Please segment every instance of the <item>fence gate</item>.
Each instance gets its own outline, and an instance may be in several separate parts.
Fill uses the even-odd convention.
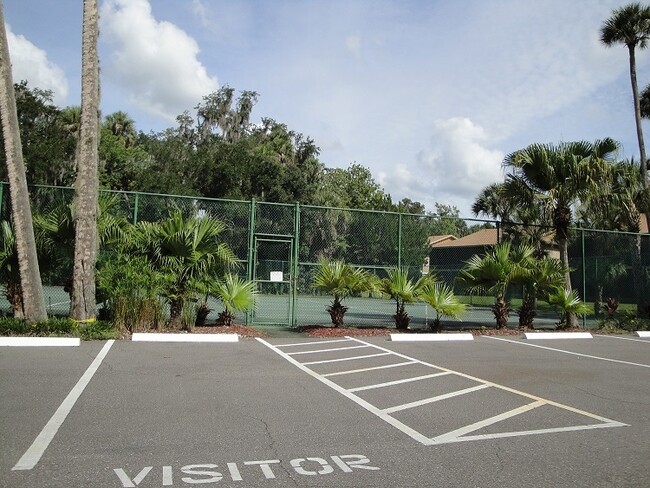
[[[252,319],[253,324],[282,325],[294,325],[295,284],[293,260],[294,252],[294,240],[292,236],[261,234],[255,234],[254,239],[253,270],[253,280],[259,293]]]

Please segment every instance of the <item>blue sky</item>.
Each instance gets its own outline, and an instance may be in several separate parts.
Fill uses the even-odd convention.
[[[227,84],[239,90],[255,90],[261,95],[252,118],[271,117],[313,138],[321,150],[321,159],[328,167],[346,167],[354,161],[370,168],[376,180],[397,200],[407,196],[434,210],[434,202],[457,205],[463,216],[470,217],[470,205],[482,187],[503,179],[501,163],[505,155],[530,144],[613,137],[622,143],[621,157],[638,157],[631,100],[627,51],[623,46],[607,48],[599,42],[599,27],[613,9],[629,2],[616,0],[413,0],[399,1],[365,0],[100,0],[101,24],[102,113],[124,110],[132,116],[139,131],[157,131],[173,125],[175,116],[194,107],[201,97]],[[27,79],[31,85],[53,90],[58,106],[80,104],[81,0],[5,0],[4,6],[15,80]],[[637,57],[640,88],[650,83],[649,53],[643,50]]]

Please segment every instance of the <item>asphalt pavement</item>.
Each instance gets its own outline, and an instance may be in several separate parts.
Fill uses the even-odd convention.
[[[0,487],[158,487],[162,486],[319,487],[650,487],[650,340],[598,336],[590,340],[533,341],[482,337],[468,343],[392,343],[384,337],[330,340],[284,337],[219,344],[157,344],[129,342],[85,342],[78,348],[2,348],[0,354]]]

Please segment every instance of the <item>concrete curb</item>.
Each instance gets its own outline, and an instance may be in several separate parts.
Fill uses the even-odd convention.
[[[437,342],[460,341],[470,341],[474,340],[472,333],[453,333],[445,334],[425,333],[423,334],[390,334],[390,340],[398,342],[425,342],[432,341]]]
[[[650,331],[637,331],[636,334],[638,337],[649,338],[650,338]]]
[[[227,343],[238,342],[239,337],[236,333],[216,334],[192,334],[146,333],[134,333],[131,339],[132,341],[141,342],[171,342],[194,343]]]
[[[80,346],[80,338],[66,338],[44,337],[0,337],[0,346],[11,347],[76,347]]]
[[[524,333],[524,338],[529,340],[548,339],[592,339],[593,337],[591,333],[587,332],[538,332],[530,333],[526,332],[528,333]]]

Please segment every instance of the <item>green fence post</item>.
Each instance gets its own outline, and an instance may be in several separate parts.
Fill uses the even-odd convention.
[[[401,270],[401,259],[402,237],[402,213],[398,213],[398,250],[397,265]]]
[[[137,224],[138,218],[139,198],[139,194],[135,193],[134,205],[133,220],[133,225]]]
[[[256,202],[254,198],[250,200],[249,223],[248,243],[247,262],[247,280],[253,281],[253,267],[254,245],[255,216]],[[251,322],[251,312],[246,313],[245,325],[249,325]]]
[[[582,300],[586,303],[586,261],[585,246],[585,242],[584,229],[581,229],[581,242],[582,264]],[[586,328],[586,315],[583,315],[583,328]]]
[[[290,322],[291,326],[295,327],[297,323],[296,311],[298,280],[298,268],[300,230],[300,207],[298,202],[295,203],[294,226],[294,230],[292,255],[292,271],[291,296],[291,303]]]
[[[2,216],[3,204],[4,191],[4,187],[5,183],[1,181],[0,186],[0,217]]]

